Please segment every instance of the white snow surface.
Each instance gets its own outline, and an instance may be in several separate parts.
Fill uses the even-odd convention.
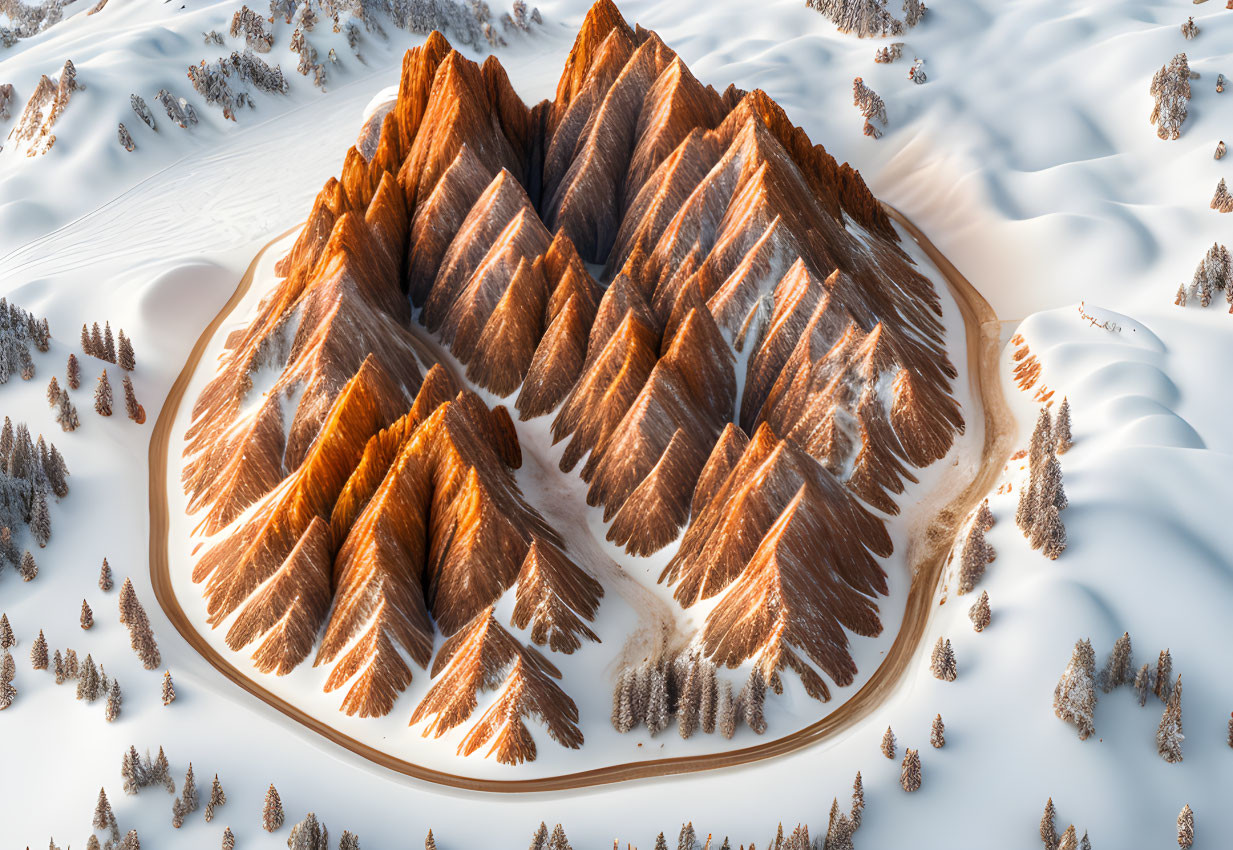
[[[133,381],[152,423],[195,338],[225,301],[258,247],[302,219],[314,193],[339,164],[375,94],[396,82],[400,53],[423,39],[388,28],[389,42],[364,34],[364,66],[339,49],[344,65],[322,94],[295,73],[280,21],[273,53],[292,82],[289,95],[264,95],[233,124],[189,93],[186,65],[231,51],[202,45],[200,31],[227,28],[235,3],[154,4],[115,0],[90,19],[81,0],[50,30],[0,53],[0,79],[18,89],[8,133],[40,74],[54,75],[71,58],[84,85],[56,126],[57,145],[43,158],[0,152],[0,292],[50,321],[55,338],[33,381],[0,387],[0,411],[53,438],[71,467],[71,495],[53,507],[54,533],[33,583],[0,573],[0,605],[17,631],[17,701],[0,715],[0,847],[84,844],[99,785],[106,786],[123,829],[138,827],[145,847],[214,848],[229,824],[242,848],[283,847],[288,828],[269,836],[259,828],[262,792],[275,782],[291,823],[314,809],[336,836],[351,828],[368,848],[416,846],[430,826],[443,850],[524,844],[540,821],[563,822],[574,847],[601,850],[615,838],[645,848],[689,819],[701,833],[764,846],[778,821],[823,832],[832,795],[846,801],[853,773],[863,771],[867,804],[859,848],[1034,848],[1046,797],[1099,848],[1173,847],[1177,812],[1188,802],[1196,814],[1196,847],[1222,847],[1233,834],[1233,753],[1224,742],[1233,692],[1222,650],[1229,645],[1233,533],[1224,518],[1233,469],[1229,433],[1232,339],[1221,294],[1208,309],[1172,307],[1172,295],[1227,223],[1207,205],[1224,165],[1210,157],[1224,130],[1215,73],[1228,70],[1233,17],[1220,3],[1089,0],[936,0],[895,64],[873,64],[878,41],[846,37],[798,0],[624,2],[625,18],[658,31],[705,83],[765,88],[814,139],[861,170],[875,193],[909,215],[996,307],[1007,338],[1019,328],[1043,364],[1043,381],[1071,401],[1076,446],[1063,457],[1069,549],[1053,563],[1030,550],[1012,522],[1017,491],[990,497],[998,523],[988,536],[998,555],[980,586],[989,591],[994,619],[981,635],[970,630],[967,596],[937,607],[913,669],[869,719],[821,745],[740,768],[565,793],[507,796],[454,791],[397,776],[342,751],[227,682],[180,638],[155,604],[148,580],[147,426],[95,416],[88,400],[101,363],[84,358],[79,431],[61,435],[42,395],[76,345],[80,323],[106,319],[132,336],[139,366]],[[1170,766],[1154,752],[1160,702],[1139,708],[1127,688],[1101,695],[1088,741],[1053,716],[1050,697],[1077,638],[1091,637],[1099,665],[1123,630],[1132,634],[1136,667],[1168,646],[1184,683],[1185,761]],[[203,792],[218,771],[230,800],[210,825],[197,812],[175,833],[163,790],[122,795],[118,767],[126,747],[166,748],[178,783],[190,759]],[[499,54],[527,102],[550,96],[587,3],[580,0],[542,2],[545,26]],[[29,646],[42,627],[51,646],[92,653],[124,687],[124,713],[114,725],[28,664]],[[121,580],[131,575],[180,696],[165,709],[158,698],[161,675],[141,669],[115,616],[115,597],[94,584],[104,554]],[[1152,73],[1183,49],[1200,76],[1180,140],[1159,141],[1147,121]],[[887,725],[923,758],[923,789],[906,795],[877,746]],[[864,138],[849,91],[858,74],[886,100],[889,124],[882,140]],[[152,97],[163,86],[193,101],[202,124],[187,131],[171,125]],[[928,650],[940,634],[953,640],[960,676],[947,684],[928,674]],[[1009,353],[1003,368],[1024,444],[1038,408],[1009,382]],[[132,90],[144,95],[159,122],[157,136],[140,124],[127,104]],[[911,55],[926,58],[929,82],[917,87],[906,80]],[[928,747],[929,724],[939,711],[946,722],[946,748]],[[118,120],[132,131],[139,149],[129,155],[114,140]],[[96,627],[83,633],[77,623],[82,596],[94,607]],[[1079,315],[1079,301],[1121,330],[1095,328]],[[1192,13],[1202,34],[1185,42],[1178,27]]]

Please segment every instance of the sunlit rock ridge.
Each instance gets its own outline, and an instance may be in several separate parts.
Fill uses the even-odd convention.
[[[552,101],[526,107],[494,56],[478,66],[434,33],[404,58],[397,102],[379,112],[321,192],[253,323],[229,336],[215,376],[195,400],[182,481],[206,544],[192,574],[205,593],[210,620],[234,650],[251,646],[258,669],[280,675],[307,661],[327,668],[326,690],[342,690],[342,711],[363,716],[388,714],[415,675],[432,678],[411,719],[437,736],[472,720],[480,690],[499,693],[458,746],[512,764],[536,757],[528,717],[565,747],[581,746],[578,711],[549,657],[592,642],[604,590],[515,483],[523,457],[514,421],[545,417],[562,452],[559,474],[582,476],[589,504],[602,509],[607,537],[632,559],[672,547],[660,579],[683,608],[711,599],[694,646],[721,667],[754,663],[771,682],[788,666],[820,700],[855,677],[847,632],[872,636],[882,629],[875,600],[888,589],[879,559],[892,553],[886,524],[912,471],[944,456],[964,424],[950,386],[956,374],[944,348],[939,296],[904,253],[888,219],[858,173],[812,143],[765,92],[705,87],[654,32],[628,26],[612,3],[600,0],[582,25]],[[516,600],[508,623],[499,622],[497,602],[509,592]],[[436,362],[439,343],[463,368]],[[490,408],[475,389],[506,401]]]

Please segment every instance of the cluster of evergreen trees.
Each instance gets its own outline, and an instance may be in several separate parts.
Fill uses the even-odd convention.
[[[853,84],[853,93],[854,103],[864,118],[863,133],[874,138],[879,138],[882,134],[881,130],[872,122],[877,119],[884,127],[887,122],[887,118],[884,101],[880,96],[864,83],[862,77],[855,77]]]
[[[1070,824],[1060,837],[1057,835],[1055,822],[1056,812],[1052,799],[1048,799],[1040,824],[1040,837],[1046,850],[1091,850],[1091,845],[1086,830],[1081,839],[1077,835],[1077,831],[1074,825]]]
[[[1174,304],[1185,307],[1188,302],[1197,300],[1201,307],[1207,308],[1211,301],[1216,290],[1223,290],[1230,307],[1230,312],[1233,312],[1233,266],[1228,249],[1219,243],[1215,243],[1208,250],[1196,268],[1188,291],[1185,284],[1179,285]]]
[[[51,520],[47,501],[50,495],[61,499],[68,494],[68,467],[54,444],[49,446],[41,435],[35,442],[24,423],[14,424],[6,417],[0,432],[0,569],[5,561],[19,569],[24,580],[31,580],[37,573],[37,568],[29,552],[19,559],[16,539],[19,529],[26,525],[38,547],[45,547],[51,536]]]
[[[1177,140],[1180,136],[1180,129],[1187,116],[1189,100],[1191,96],[1190,71],[1186,54],[1180,53],[1155,73],[1150,88],[1150,92],[1154,99],[1154,106],[1148,121],[1157,127],[1158,138]]]
[[[985,539],[985,532],[992,528],[995,522],[986,498],[982,503],[973,516],[959,554],[959,565],[957,585],[957,594],[963,595],[972,591],[983,576],[987,565],[995,559],[996,554],[993,548]]]
[[[1054,707],[1056,716],[1077,726],[1080,739],[1085,739],[1094,733],[1094,712],[1098,697],[1097,687],[1106,694],[1123,685],[1132,686],[1140,705],[1145,705],[1149,694],[1156,696],[1165,706],[1156,734],[1158,752],[1165,761],[1172,763],[1182,761],[1182,743],[1184,739],[1181,708],[1182,684],[1180,675],[1173,679],[1171,654],[1168,649],[1159,652],[1155,666],[1143,663],[1135,674],[1131,638],[1127,632],[1116,640],[1102,670],[1096,674],[1095,657],[1089,639],[1077,641],[1068,664],[1055,688]],[[1233,721],[1231,721],[1230,743],[1233,747]]]
[[[740,721],[759,735],[767,730],[763,712],[768,683],[759,669],[754,669],[739,695],[734,696],[730,682],[718,680],[715,665],[696,652],[685,652],[672,661],[626,667],[618,676],[613,696],[612,725],[623,734],[642,724],[654,735],[666,729],[674,717],[680,735],[688,740],[698,730],[709,734],[717,731],[726,738],[732,738]],[[777,676],[771,684],[779,693],[782,688]]]
[[[153,636],[148,616],[138,599],[130,579],[126,578],[120,592],[119,601],[120,622],[129,628],[131,646],[143,663],[144,669],[153,670],[160,665],[161,657]]]
[[[118,345],[114,337],[108,320],[101,331],[97,321],[88,328],[86,324],[82,324],[81,337],[81,346],[84,354],[118,366],[126,372],[135,370],[135,358],[131,342],[122,329],[119,332]]]
[[[1069,405],[1065,397],[1059,408],[1055,425],[1047,407],[1042,407],[1029,446],[1029,483],[1021,492],[1015,521],[1034,549],[1040,549],[1047,558],[1055,559],[1066,549],[1066,531],[1059,512],[1069,505],[1062,482],[1062,474],[1058,456],[1068,450],[1072,444]]]
[[[912,28],[922,19],[927,9],[922,0],[903,0],[904,20],[897,19],[887,8],[887,0],[807,0],[807,5],[827,17],[843,32],[852,33],[860,37],[873,37],[903,34],[905,24]]]
[[[85,660],[79,662],[76,651],[68,647],[63,654],[57,649],[49,661],[47,641],[41,629],[31,649],[31,665],[34,670],[46,670],[50,667],[58,685],[76,679],[76,699],[91,703],[101,699],[105,699],[105,719],[109,722],[114,722],[120,714],[122,695],[118,680],[109,678],[101,665],[96,665],[91,655],[87,654]]]
[[[20,374],[24,381],[34,378],[35,368],[30,349],[32,345],[40,352],[45,352],[49,349],[50,333],[46,318],[38,319],[32,314],[0,297],[0,384],[7,383],[12,374]]]

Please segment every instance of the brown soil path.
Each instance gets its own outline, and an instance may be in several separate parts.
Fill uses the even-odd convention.
[[[736,750],[705,755],[645,760],[545,778],[498,780],[470,778],[427,768],[395,757],[349,737],[271,693],[230,664],[197,630],[181,607],[171,586],[168,547],[167,467],[172,427],[190,380],[211,338],[250,289],[257,264],[273,241],[255,258],[228,302],[202,333],[169,393],[153,431],[149,448],[150,568],[154,592],[162,608],[185,640],[220,672],[239,687],[331,741],[383,767],[417,779],[462,789],[508,793],[559,791],[660,776],[717,769],[782,756],[826,740],[853,726],[881,704],[897,686],[920,644],[958,524],[993,487],[1013,444],[1016,427],[1003,395],[999,373],[999,320],[989,304],[927,238],[897,210],[883,203],[886,212],[914,238],[945,277],[964,317],[969,375],[975,400],[984,418],[983,462],[978,475],[935,515],[913,546],[913,576],[901,628],[881,665],[854,695],[822,719],[789,735]],[[977,411],[967,411],[969,422]]]

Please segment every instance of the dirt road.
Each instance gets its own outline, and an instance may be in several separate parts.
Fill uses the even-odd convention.
[[[999,320],[989,304],[921,232],[895,209],[884,204],[887,213],[909,232],[944,275],[964,318],[969,373],[977,410],[964,411],[969,421],[979,412],[984,418],[983,462],[978,473],[948,504],[942,505],[912,547],[914,572],[901,627],[883,662],[860,689],[826,717],[787,736],[737,750],[706,755],[648,760],[545,778],[502,780],[476,779],[438,771],[396,758],[343,734],[269,692],[233,666],[215,650],[188,619],[175,596],[170,579],[168,536],[167,468],[172,428],[189,382],[211,338],[249,290],[258,263],[268,246],[252,262],[232,297],[201,335],[168,395],[153,431],[149,449],[150,547],[151,577],[157,600],[182,636],[210,663],[236,685],[329,740],[383,767],[422,780],[463,789],[508,793],[558,791],[659,776],[718,769],[781,756],[821,742],[853,726],[881,704],[896,686],[919,648],[957,526],[994,485],[1014,442],[1015,424],[1002,393],[999,371]]]

